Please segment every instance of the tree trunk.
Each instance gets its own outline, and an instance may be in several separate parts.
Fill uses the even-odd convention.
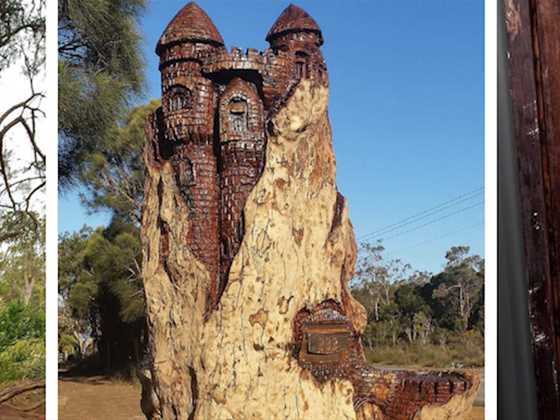
[[[162,127],[156,113],[148,130],[149,141],[146,150],[147,175],[143,218],[144,280],[153,365],[152,372],[156,408],[149,418],[170,420],[175,419],[393,419],[397,420],[462,418],[470,409],[479,384],[478,376],[473,374],[420,374],[372,369],[366,365],[360,338],[367,321],[366,312],[350,294],[347,285],[353,274],[357,249],[346,200],[337,192],[330,125],[327,114],[328,90],[324,85],[302,80],[279,110],[268,120],[269,133],[265,149],[266,163],[258,182],[249,194],[243,207],[244,230],[240,247],[233,260],[221,297],[212,302],[215,277],[212,267],[196,256],[186,241],[195,220],[171,162],[158,155],[157,149]]]

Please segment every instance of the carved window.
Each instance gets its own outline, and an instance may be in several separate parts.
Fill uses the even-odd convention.
[[[192,109],[193,103],[193,97],[192,92],[190,89],[180,86],[174,86],[168,98],[168,108],[169,112],[173,112],[181,110],[188,110]]]
[[[173,161],[174,165],[177,169],[176,176],[176,180],[178,184],[181,188],[188,187],[196,185],[196,174],[195,167],[192,162],[192,161],[183,157],[176,157]]]
[[[229,104],[229,114],[230,126],[233,131],[238,133],[243,132],[248,130],[248,105],[246,100],[240,97],[236,97],[231,100]]]
[[[297,52],[296,53],[296,59],[295,63],[296,77],[298,79],[305,79],[309,77],[308,70],[308,65],[309,57],[305,52],[299,51]]]

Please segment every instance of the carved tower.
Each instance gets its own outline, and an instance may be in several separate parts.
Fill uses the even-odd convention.
[[[227,85],[219,101],[220,141],[220,152],[219,159],[221,202],[220,236],[222,249],[221,260],[221,279],[218,297],[227,286],[227,278],[231,264],[240,247],[244,234],[244,223],[243,208],[250,193],[257,182],[261,172],[264,159],[264,149],[265,139],[263,103],[258,93],[256,85],[250,81],[250,76],[244,79],[236,75]]]
[[[160,68],[162,80],[162,109],[165,137],[172,152],[171,161],[174,167],[178,187],[189,209],[189,215],[192,221],[186,242],[195,256],[205,263],[213,277],[212,286],[208,292],[210,300],[215,297],[218,279],[219,265],[219,200],[217,158],[214,152],[215,134],[214,124],[215,106],[217,99],[214,83],[202,75],[201,55],[224,50],[224,41],[209,16],[192,1],[178,13],[166,28],[157,45],[156,51],[160,58]]]

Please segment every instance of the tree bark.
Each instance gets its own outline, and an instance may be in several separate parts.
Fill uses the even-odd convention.
[[[269,131],[266,146],[266,163],[260,178],[248,197],[243,208],[244,233],[241,245],[231,265],[226,286],[216,305],[208,305],[208,291],[212,286],[212,273],[184,243],[193,222],[170,161],[159,158],[155,150],[159,133],[156,112],[149,126],[145,157],[147,172],[142,230],[144,253],[143,273],[153,364],[151,370],[155,402],[153,412],[147,416],[154,419],[230,420],[249,419],[460,419],[469,412],[480,382],[475,374],[422,374],[377,370],[366,366],[360,338],[367,321],[365,310],[350,294],[347,285],[353,274],[357,249],[346,200],[338,193],[335,181],[335,160],[327,111],[328,87],[302,79],[286,102],[268,122]],[[333,345],[340,353],[328,353]]]

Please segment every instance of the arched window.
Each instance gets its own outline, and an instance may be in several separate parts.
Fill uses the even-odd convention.
[[[248,130],[248,105],[246,100],[240,97],[235,97],[230,101],[229,106],[229,112],[230,128],[235,132],[243,132]]]
[[[182,86],[174,86],[171,91],[168,97],[168,108],[169,112],[173,112],[181,110],[188,110],[192,108],[192,103],[193,99],[191,90]]]
[[[296,65],[296,78],[299,79],[304,79],[309,77],[308,70],[308,63],[309,57],[306,53],[301,51],[297,51],[296,54],[295,67]]]

